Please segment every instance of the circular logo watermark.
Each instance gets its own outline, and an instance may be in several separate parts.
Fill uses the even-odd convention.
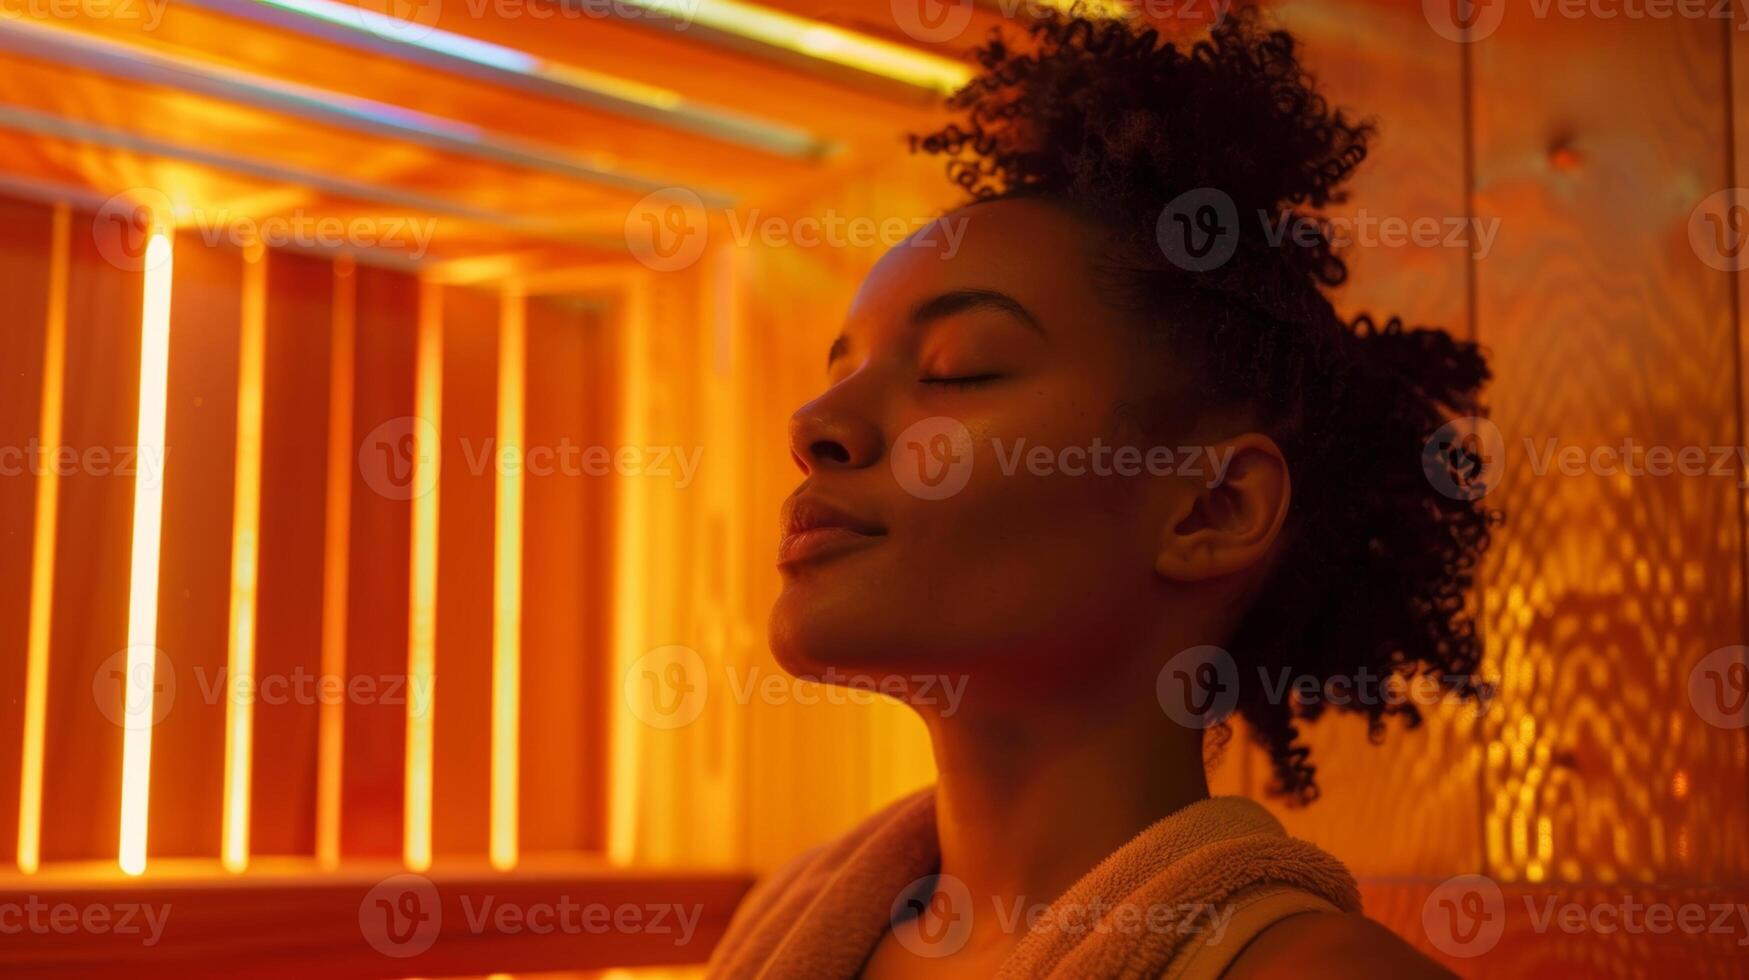
[[[624,233],[629,252],[641,264],[657,272],[677,271],[691,266],[702,257],[708,238],[708,217],[703,200],[696,192],[684,187],[671,187],[652,192],[634,204],[627,214],[624,225]]]
[[[151,256],[149,247],[154,228],[169,225],[174,221],[174,206],[167,194],[154,188],[134,188],[111,197],[98,208],[93,219],[92,231],[95,245],[101,257],[113,267],[126,272],[143,272],[168,260],[168,254]]]
[[[927,43],[942,43],[961,37],[971,23],[973,12],[971,0],[889,0],[894,21],[902,32],[916,41]]]
[[[1720,271],[1737,272],[1749,266],[1749,188],[1728,188],[1714,193],[1701,202],[1691,214],[1688,225],[1690,243],[1694,252],[1705,264]]]
[[[900,486],[915,497],[926,500],[942,500],[958,494],[970,480],[974,465],[973,439],[969,430],[957,420],[947,416],[934,416],[919,421],[907,427],[895,440],[890,457],[891,470]]]
[[[383,955],[395,958],[408,958],[424,953],[438,940],[442,924],[441,900],[436,886],[426,876],[410,873],[402,873],[383,879],[368,891],[359,905],[358,920],[361,934],[370,946]]]
[[[926,958],[939,958],[959,952],[970,939],[973,922],[973,904],[969,889],[963,881],[952,875],[931,875],[913,881],[896,898],[890,912],[891,929],[898,942],[911,953]]]
[[[1229,195],[1219,189],[1204,187],[1182,193],[1166,205],[1157,221],[1156,239],[1165,257],[1177,267],[1190,272],[1204,272],[1223,266],[1236,252],[1240,233],[1239,218],[1235,203]]]
[[[1236,663],[1230,654],[1218,646],[1204,645],[1185,649],[1171,658],[1161,669],[1156,680],[1156,697],[1163,711],[1178,724],[1192,729],[1206,729],[1226,719],[1235,709],[1239,695],[1239,677]]]
[[[364,482],[376,493],[390,500],[403,501],[425,496],[436,487],[438,479],[437,467],[429,465],[431,448],[437,444],[438,430],[431,421],[416,416],[401,416],[384,421],[372,429],[360,443],[357,460]]]
[[[622,696],[632,715],[644,723],[658,729],[674,729],[690,724],[702,714],[708,699],[710,685],[706,664],[702,656],[690,647],[670,645],[656,648],[640,656],[630,665],[622,679]]]
[[[1465,874],[1446,879],[1430,893],[1423,906],[1422,922],[1425,933],[1434,947],[1448,955],[1467,958],[1485,954],[1497,945],[1505,931],[1506,907],[1503,891],[1493,879],[1481,874]]]
[[[1448,422],[1433,433],[1423,447],[1423,469],[1431,485],[1442,494],[1454,499],[1470,501],[1477,500],[1497,487],[1504,475],[1507,454],[1504,436],[1496,425],[1486,418],[1466,416]]]
[[[357,0],[356,17],[365,29],[386,40],[403,43],[415,43],[423,40],[435,31],[442,12],[442,0]]]
[[[1689,674],[1687,686],[1690,703],[1698,715],[1709,724],[1722,729],[1733,730],[1749,727],[1749,646],[1735,645],[1715,650],[1696,664]]]
[[[1428,23],[1437,34],[1446,40],[1459,43],[1479,41],[1493,34],[1499,27],[1504,17],[1507,0],[1423,0],[1423,13]]]
[[[116,652],[104,660],[91,675],[91,690],[94,701],[101,714],[113,724],[124,729],[148,729],[158,724],[167,717],[175,703],[177,686],[174,665],[163,649],[134,646]],[[149,653],[153,667],[150,677],[140,670],[129,671],[130,660],[144,661]]]

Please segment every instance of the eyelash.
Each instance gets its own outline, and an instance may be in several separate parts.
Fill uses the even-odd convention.
[[[998,379],[1001,376],[994,374],[979,375],[920,379],[923,383],[963,390],[969,389]]]

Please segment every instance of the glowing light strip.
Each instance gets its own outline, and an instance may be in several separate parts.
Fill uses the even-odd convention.
[[[499,466],[495,512],[493,682],[490,788],[489,861],[498,871],[512,870],[518,862],[520,705],[524,478],[521,465]],[[514,288],[502,294],[500,315],[497,438],[498,452],[521,464],[525,434],[526,394],[526,299]]]
[[[221,860],[227,870],[240,873],[247,867],[249,855],[249,824],[252,764],[253,698],[238,695],[253,690],[258,596],[260,507],[265,356],[265,305],[266,271],[265,251],[258,244],[247,250],[243,269],[233,513],[229,643],[226,688],[233,695],[227,699],[224,799]]]
[[[434,704],[432,683],[434,676],[441,413],[442,405],[442,290],[435,282],[421,281],[415,383],[411,567],[405,768],[404,862],[410,871],[428,870],[432,857],[432,831]]]
[[[736,0],[688,0],[690,22],[719,31],[922,88],[948,93],[964,85],[973,76],[970,66],[932,54],[812,20]],[[631,5],[671,17],[676,12],[676,0],[624,0]]]
[[[58,466],[43,466],[37,475],[31,585],[27,641],[27,658],[17,854],[18,868],[28,874],[39,869],[48,666],[58,508]],[[58,453],[62,435],[71,217],[69,205],[58,204],[53,215],[38,445],[47,453]]]
[[[325,0],[256,0],[261,3],[327,22],[351,30],[364,29],[376,35],[480,64],[517,72],[527,72],[533,68],[537,59],[509,48],[431,27],[419,22],[393,18],[365,7]]]
[[[387,53],[588,105],[735,141],[769,152],[795,157],[811,157],[828,151],[828,144],[804,130],[772,120],[752,117],[724,108],[693,103],[673,89],[550,60],[519,50],[444,30],[417,20],[398,20],[358,5],[327,0],[186,0],[223,13],[291,29],[378,53]]]
[[[158,466],[140,466],[135,477],[126,662],[119,861],[122,872],[135,875],[145,871],[156,650],[163,477],[173,260],[172,240],[164,230],[154,230],[147,247],[141,330],[138,427],[135,449],[140,459],[157,461]]]
[[[623,679],[643,644],[644,630],[645,550],[640,539],[649,529],[645,494],[632,492],[616,493],[617,509],[615,556],[615,607],[613,623],[613,677],[616,683]],[[611,731],[608,835],[607,848],[610,861],[624,866],[637,858],[640,778],[643,753],[641,725],[629,710],[623,697],[613,697],[610,710]],[[622,295],[624,382],[620,398],[622,445],[647,445],[643,413],[647,406],[647,381],[651,366],[647,348],[650,329],[650,283],[642,277],[633,280]]]
[[[355,350],[354,345],[356,280],[352,260],[344,255],[335,262],[331,323],[329,414],[326,481],[321,664],[322,675],[344,685],[347,648],[351,490],[352,486],[352,426]],[[342,785],[344,706],[338,699],[323,699],[318,710],[316,853],[319,865],[330,870],[338,866]]]

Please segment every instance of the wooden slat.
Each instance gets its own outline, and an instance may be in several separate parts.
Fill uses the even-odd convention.
[[[530,298],[527,316],[527,393],[523,620],[521,834],[523,853],[599,849],[604,842],[607,700],[618,692],[608,681],[612,563],[612,478],[564,471],[555,454],[569,446],[574,454],[590,446],[612,446],[614,378],[611,339],[599,317],[564,299]],[[570,465],[579,469],[584,461],[576,455]]]
[[[176,237],[172,301],[159,610],[159,642],[174,672],[175,704],[153,731],[151,849],[153,855],[218,857],[223,800],[227,706],[235,694],[248,694],[227,671],[231,582],[232,526],[238,407],[239,344],[243,262],[239,249],[204,245],[197,234],[185,232]]]
[[[412,110],[590,159],[611,160],[614,168],[677,183],[702,183],[729,176],[740,189],[776,188],[823,168],[824,161],[790,159],[613,112],[528,91],[504,88],[419,64],[209,12],[193,6],[165,6],[160,22],[150,25],[110,16],[73,17],[56,21],[78,31],[136,45],[157,52]],[[647,72],[646,84],[663,85],[659,72]],[[593,45],[600,41],[591,31],[577,39]],[[505,111],[507,102],[514,102],[515,112]]]
[[[53,211],[52,207],[0,199],[0,295],[7,296],[8,312],[0,321],[0,543],[0,692],[0,758],[0,862],[10,862],[16,855],[27,655],[38,474],[47,461],[36,449],[39,443],[45,331],[50,275]]]
[[[9,973],[34,977],[234,977],[243,963],[250,977],[289,978],[320,976],[371,978],[535,973],[704,962],[751,883],[739,873],[629,874],[595,866],[504,876],[472,868],[426,876],[397,876],[397,868],[377,863],[332,876],[279,872],[253,875],[241,882],[172,874],[121,882],[0,880],[0,901],[23,909],[26,902],[107,911],[106,930],[25,929],[9,937],[4,954]],[[393,941],[409,922],[390,923],[382,915],[408,908],[431,915],[435,931],[405,933],[406,946]]]
[[[117,450],[131,450],[136,440],[142,279],[138,263],[110,264],[98,241],[109,234],[91,213],[75,213],[72,220],[65,401],[64,443],[93,465],[77,465],[60,482],[56,580],[52,619],[44,787],[43,860],[112,859],[117,855],[121,770],[123,669],[126,651],[133,495],[133,476],[115,474]],[[99,450],[111,458],[97,466]],[[110,253],[143,257],[143,243],[141,252]]]
[[[1635,885],[1493,883],[1499,898],[1478,876],[1454,879],[1361,879],[1360,888],[1367,914],[1431,957],[1464,978],[1533,977],[1639,978],[1657,976],[1724,978],[1740,977],[1745,925],[1738,916],[1748,896],[1741,888],[1690,888]]]
[[[1513,7],[1498,31],[1474,49],[1478,212],[1502,219],[1499,245],[1478,269],[1478,321],[1499,367],[1493,401],[1510,451],[1501,488],[1491,495],[1510,515],[1485,570],[1490,655],[1503,674],[1502,698],[1487,718],[1484,818],[1489,873],[1508,880],[1626,879],[1684,885],[1733,880],[1749,869],[1746,731],[1712,726],[1686,697],[1690,670],[1714,649],[1743,642],[1740,493],[1732,476],[1536,474],[1524,443],[1581,447],[1710,447],[1740,445],[1731,280],[1697,260],[1686,231],[1698,200],[1728,183],[1723,24],[1712,19],[1535,18]]]
[[[482,858],[487,853],[491,749],[495,492],[496,488],[497,359],[499,300],[495,293],[453,288],[444,291],[442,462],[440,495],[436,669],[442,709],[435,714],[433,843],[436,853]]]
[[[329,384],[333,271],[330,261],[275,251],[268,264],[266,357],[263,422],[260,595],[257,664],[260,676],[282,678],[291,691],[303,694],[256,706],[251,824],[251,850],[257,854],[313,854],[315,845],[317,721],[324,700],[337,692],[320,687],[323,615]]]
[[[358,469],[353,483],[347,681],[370,693],[346,698],[341,846],[344,856],[400,856],[404,799],[405,716],[413,695],[407,690],[409,586],[412,480],[415,345],[418,298],[417,280],[403,274],[361,265],[357,271],[357,370],[353,429]]]

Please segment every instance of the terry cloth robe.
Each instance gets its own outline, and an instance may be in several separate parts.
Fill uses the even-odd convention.
[[[899,932],[901,942],[924,955],[949,948],[964,915],[1002,915],[1027,933],[998,973],[1001,978],[1218,978],[1255,935],[1284,918],[1304,911],[1360,911],[1356,881],[1339,861],[1311,844],[1292,838],[1263,806],[1242,797],[1217,797],[1193,803],[1151,825],[1097,866],[1036,917],[1017,918],[1013,906],[970,907],[969,893],[956,901],[952,879],[930,880],[939,867],[932,788],[901,799],[838,840],[805,853],[757,885],[741,905],[709,962],[709,977],[816,980],[855,977],[888,930]],[[917,929],[912,913],[937,888],[936,902],[948,902],[945,932],[929,936]]]

